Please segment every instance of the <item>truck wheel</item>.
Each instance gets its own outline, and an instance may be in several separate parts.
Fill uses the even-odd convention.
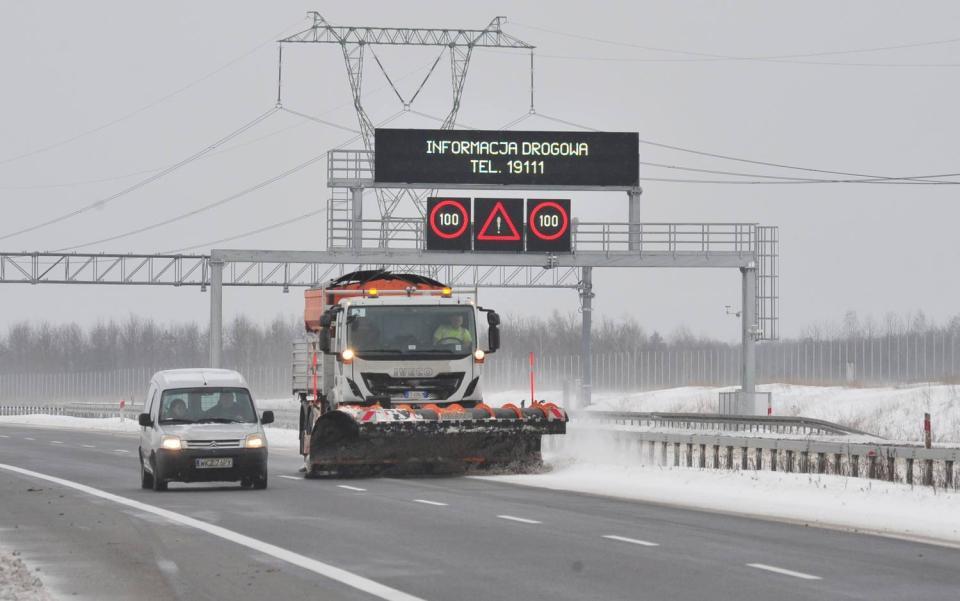
[[[267,488],[268,480],[267,473],[265,470],[260,476],[256,477],[253,481],[253,488],[256,490],[263,490]]]
[[[153,475],[146,471],[144,466],[142,454],[138,451],[140,465],[141,485],[142,489],[153,489],[154,479]]]

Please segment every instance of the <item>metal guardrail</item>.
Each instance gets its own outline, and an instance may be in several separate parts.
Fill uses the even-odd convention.
[[[852,436],[874,436],[855,429],[821,420],[798,417],[758,416],[728,416],[712,414],[670,414],[614,412],[580,412],[579,417],[592,416],[592,422],[607,430],[617,446],[624,447],[635,446],[638,453],[649,464],[721,469],[761,470],[842,475],[914,484],[917,476],[915,463],[920,461],[919,478],[921,485],[948,488],[958,488],[956,465],[960,458],[960,446],[926,448],[922,444],[899,443],[886,441],[798,439],[735,435],[727,432],[808,435]],[[652,430],[608,429],[613,425],[646,426]],[[564,444],[562,439],[548,440],[547,450]],[[662,432],[656,428],[690,430],[686,432]],[[714,433],[698,432],[709,429],[718,430]]]
[[[121,410],[118,403],[78,403],[36,404],[20,404],[0,405],[0,416],[31,415],[51,415],[86,418],[104,418],[123,417],[127,419],[136,419],[137,414],[143,409],[141,405],[128,404]]]
[[[786,434],[821,435],[852,435],[877,436],[872,434],[834,423],[811,418],[788,416],[752,416],[694,413],[648,413],[630,412],[584,411],[576,416],[613,424],[668,429],[699,430],[708,430]]]
[[[374,181],[374,152],[365,150],[354,150],[336,149],[328,152],[327,159],[327,174],[329,186],[350,187],[368,186]]]
[[[957,488],[956,464],[960,459],[960,447],[925,448],[921,445],[886,443],[866,443],[734,436],[725,434],[666,433],[653,431],[617,430],[609,433],[619,447],[635,445],[637,454],[643,459],[646,445],[646,463],[652,465],[697,467],[707,469],[771,470],[788,472],[830,474],[875,479],[914,484],[916,479],[915,463],[920,462],[920,484],[944,488]],[[551,440],[546,448],[551,449],[563,444],[563,440]]]

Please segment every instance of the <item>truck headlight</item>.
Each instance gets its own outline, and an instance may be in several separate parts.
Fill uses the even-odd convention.
[[[267,444],[263,436],[259,434],[251,434],[246,436],[244,443],[244,447],[250,449],[255,449],[262,448]]]
[[[161,439],[161,448],[167,450],[181,450],[185,446],[182,440],[178,436],[168,435],[164,435]]]
[[[480,364],[484,363],[485,356],[485,352],[481,349],[477,349],[474,353],[474,357],[475,363]]]

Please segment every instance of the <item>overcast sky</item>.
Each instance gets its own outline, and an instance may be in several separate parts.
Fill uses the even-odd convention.
[[[239,2],[1,1],[0,188],[0,237],[111,195],[195,153],[276,104],[277,39],[308,27],[305,11],[319,10],[334,24],[422,27],[483,28],[496,14],[509,17],[503,30],[537,46],[536,109],[542,114],[604,130],[637,131],[644,140],[722,155],[834,171],[892,176],[959,173],[960,5],[953,2],[437,2]],[[838,321],[848,309],[876,316],[920,310],[940,321],[960,312],[960,207],[957,186],[869,184],[735,185],[643,181],[643,221],[753,222],[780,226],[782,334],[795,335],[812,322]],[[5,250],[47,250],[83,244],[168,219],[266,180],[352,137],[348,132],[280,112],[213,153],[141,189],[72,219],[0,242]],[[596,274],[596,305],[601,316],[632,316],[649,329],[669,333],[684,324],[697,333],[735,340],[740,328],[722,307],[739,304],[739,273],[731,270],[604,270]],[[207,320],[207,296],[194,289],[6,285],[2,290],[0,328],[24,319],[93,322],[135,314],[166,320]],[[318,209],[328,196],[323,161],[266,188],[176,224],[81,250],[144,252],[181,248],[234,235]],[[528,112],[530,59],[522,53],[478,49],[470,67],[459,121],[472,127],[497,128]],[[342,57],[335,45],[304,45],[285,49],[283,101],[286,107],[356,129]],[[641,145],[641,160],[699,169],[809,178],[833,177],[825,174],[778,169]],[[301,311],[300,291],[232,289],[225,294],[226,317],[242,312],[260,320]],[[323,249],[323,214],[221,246],[238,248]],[[507,313],[542,314],[545,309],[577,310],[574,291],[482,292],[483,302]],[[404,95],[412,94],[436,57],[436,49],[383,48],[378,55]],[[626,216],[626,195],[573,193],[573,215],[594,220],[623,221]],[[376,122],[401,109],[374,61],[367,60],[364,101]],[[443,60],[412,108],[441,118],[449,107],[449,63]],[[642,166],[642,178],[743,179]],[[391,125],[434,128],[436,123],[408,113]],[[557,129],[557,124],[535,116],[523,122],[524,129]]]

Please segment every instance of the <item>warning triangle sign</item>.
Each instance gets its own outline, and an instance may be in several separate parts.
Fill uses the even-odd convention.
[[[486,241],[520,241],[521,237],[518,230],[509,216],[502,202],[498,201],[489,215],[476,237],[477,240]]]

